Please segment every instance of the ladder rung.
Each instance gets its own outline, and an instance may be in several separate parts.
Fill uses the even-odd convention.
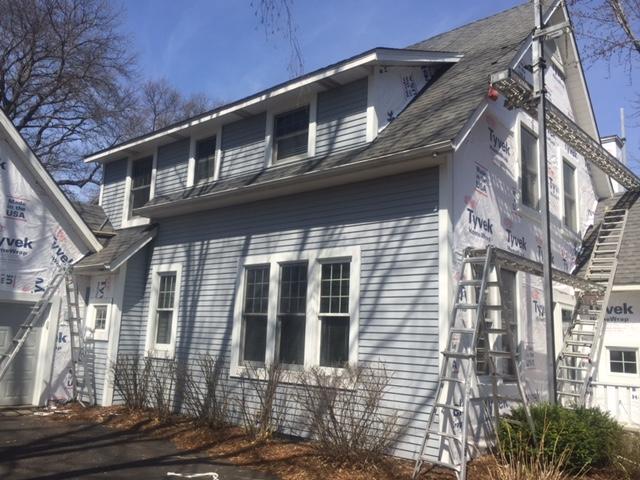
[[[506,329],[496,328],[486,328],[488,329],[484,329],[483,331],[489,334],[506,334],[507,332],[507,330]]]
[[[453,434],[446,432],[441,432],[437,430],[429,430],[428,432],[429,434],[438,435],[442,437],[449,438],[456,441],[460,444],[462,444],[462,440],[455,434]]]
[[[581,395],[579,393],[569,392],[558,391],[558,395],[561,395],[575,397],[581,397]]]
[[[449,351],[443,351],[442,354],[448,357],[455,358],[474,358],[476,354],[472,353],[455,352]]]
[[[439,466],[448,469],[453,470],[456,472],[460,472],[461,470],[460,466],[452,463],[449,463],[438,460],[434,460],[428,457],[424,457],[424,461],[430,465]]]
[[[585,367],[578,367],[566,365],[559,365],[558,367],[559,369],[574,370],[586,371],[588,369]]]
[[[582,380],[568,379],[566,378],[558,377],[558,381],[561,381],[565,383],[578,384],[582,384],[585,382]]]
[[[567,345],[580,346],[587,346],[589,347],[593,345],[593,342],[589,342],[572,340],[568,340],[565,342]]]
[[[460,303],[455,305],[455,308],[462,309],[473,309],[478,308],[478,304],[472,304]],[[503,308],[502,305],[484,305],[483,309],[488,310],[500,310]]]
[[[452,377],[441,377],[441,381],[445,381],[450,382],[463,384],[465,381],[461,379]]]
[[[450,333],[470,334],[472,334],[476,332],[476,328],[469,328],[455,327],[450,329]]]
[[[507,351],[491,350],[489,350],[488,353],[492,355],[503,357],[509,357],[512,355],[511,352]]]
[[[486,257],[466,257],[463,261],[463,263],[474,264],[484,264],[486,261]]]
[[[562,352],[562,356],[577,358],[583,358],[587,359],[589,358],[589,354],[580,352]]]
[[[459,406],[451,405],[443,403],[436,403],[435,402],[434,407],[445,409],[453,410],[461,412],[463,412],[463,408]]]

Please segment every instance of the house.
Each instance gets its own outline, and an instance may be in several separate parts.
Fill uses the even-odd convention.
[[[0,111],[0,201],[3,207],[0,222],[0,352],[6,352],[21,324],[49,286],[59,269],[78,261],[87,253],[99,251],[103,246],[79,213],[61,191],[4,114]],[[52,297],[47,310],[31,331],[24,345],[0,382],[0,405],[42,404],[49,398],[64,396],[69,394],[68,375],[69,360],[67,339],[58,322],[64,321],[64,292],[61,288]]]
[[[527,3],[404,48],[376,48],[176,124],[92,154],[85,161],[104,166],[99,205],[85,212],[101,245],[73,266],[80,290],[85,298],[96,399],[101,406],[114,403],[114,385],[108,368],[122,354],[172,360],[191,366],[205,352],[227,359],[226,380],[236,389],[248,363],[269,364],[277,360],[293,370],[317,365],[337,375],[345,364],[383,363],[392,376],[385,404],[399,411],[409,427],[394,447],[397,455],[413,459],[420,448],[437,384],[463,251],[493,245],[534,263],[541,261],[542,237],[536,153],[537,121],[524,110],[511,107],[504,95],[489,90],[490,75],[508,70],[530,82],[532,11]],[[574,37],[570,34],[546,45],[549,67],[546,74],[549,98],[571,127],[596,143],[591,152],[607,160],[598,164],[554,132],[548,132],[549,182],[554,267],[569,279],[576,265],[584,234],[593,224],[598,204],[614,194],[608,165],[622,168],[598,143],[599,135]],[[506,271],[502,271],[506,316],[517,341],[522,373],[530,399],[547,398],[544,298],[540,279],[530,272]],[[561,349],[563,311],[572,311],[576,302],[573,288],[557,284],[554,322]],[[566,8],[556,0],[545,14],[553,25],[568,19]],[[480,367],[479,374],[487,382],[488,372]]]

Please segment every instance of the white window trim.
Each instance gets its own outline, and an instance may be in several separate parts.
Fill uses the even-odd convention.
[[[198,135],[192,135],[190,138],[187,178],[187,187],[192,187],[196,185],[195,181],[196,161],[195,154],[196,156],[196,145],[198,141],[214,136],[216,137],[216,141],[214,167],[214,176],[208,180],[211,182],[218,181],[220,167],[221,153],[222,126],[219,126],[215,131],[211,131]]]
[[[633,347],[617,346],[607,346],[608,359],[607,366],[607,374],[612,377],[622,379],[629,379],[636,378],[640,375],[639,354],[638,349]],[[613,372],[611,369],[611,350],[616,351],[635,352],[636,356],[636,373]]]
[[[559,155],[560,160],[558,180],[560,184],[559,186],[561,194],[560,202],[561,216],[561,223],[564,230],[575,238],[581,239],[580,232],[581,228],[580,215],[581,200],[578,185],[578,168],[577,163],[569,158],[565,155]],[[565,224],[565,200],[564,177],[564,166],[565,162],[574,169],[574,180],[575,204],[575,215],[576,231],[574,231]]]
[[[90,338],[96,341],[108,341],[111,321],[112,307],[111,303],[104,302],[89,303],[89,313],[87,319],[85,337]],[[106,307],[106,319],[105,328],[101,330],[96,330],[95,326],[97,307]]]
[[[232,335],[232,347],[230,376],[238,377],[249,373],[240,360],[242,337],[242,324],[246,267],[270,264],[269,301],[267,320],[267,338],[265,364],[272,364],[275,359],[280,270],[280,264],[292,262],[308,262],[308,273],[305,342],[304,368],[319,367],[320,357],[321,323],[319,319],[321,264],[333,261],[350,260],[350,291],[349,308],[350,312],[349,337],[349,365],[357,366],[358,354],[361,255],[360,247],[346,247],[330,249],[310,250],[302,252],[292,252],[244,257],[239,260],[239,274],[237,275],[235,288],[236,294]],[[320,367],[328,374],[341,374],[345,369],[329,367]],[[290,380],[295,382],[295,377],[291,376]],[[291,372],[298,371],[292,367]]]
[[[149,302],[145,348],[145,356],[170,359],[175,357],[175,351],[177,332],[177,327],[179,316],[179,307],[181,291],[182,264],[176,263],[172,264],[165,264],[153,266],[151,273],[152,276],[150,298]],[[171,331],[171,340],[169,344],[155,344],[157,303],[160,284],[160,276],[164,273],[175,273],[176,277],[174,301]]]
[[[147,154],[134,157],[127,157],[127,173],[126,177],[122,217],[122,221],[121,223],[123,228],[145,225],[150,223],[150,219],[146,217],[134,216],[129,215],[130,210],[129,206],[131,201],[132,171],[132,166],[135,161],[149,157],[151,155]],[[152,158],[152,168],[150,190],[150,200],[154,198],[155,194],[157,170],[157,163],[158,149],[157,147],[153,149]]]
[[[283,104],[279,104],[277,108],[272,108],[267,111],[266,120],[265,153],[265,157],[264,164],[266,168],[273,166],[275,145],[274,142],[274,121],[276,116],[308,105],[309,111],[308,141],[306,154],[297,155],[277,162],[277,166],[293,163],[308,158],[314,157],[316,153],[317,111],[317,92],[308,96],[294,101]]]

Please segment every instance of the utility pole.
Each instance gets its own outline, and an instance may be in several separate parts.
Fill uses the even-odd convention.
[[[534,87],[534,96],[538,101],[538,140],[537,144],[538,156],[538,173],[540,188],[540,208],[542,216],[543,243],[542,248],[544,307],[547,350],[547,369],[549,400],[550,404],[555,404],[557,392],[556,369],[555,339],[553,307],[552,258],[549,207],[548,170],[546,128],[546,107],[545,74],[546,64],[544,48],[545,29],[541,0],[534,0],[535,20],[535,29],[533,37],[532,52]]]

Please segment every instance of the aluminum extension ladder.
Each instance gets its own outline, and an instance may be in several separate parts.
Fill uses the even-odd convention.
[[[17,332],[14,336],[6,352],[0,354],[0,381],[4,377],[13,361],[21,350],[30,334],[33,329],[43,317],[47,310],[48,304],[68,272],[64,269],[58,269],[40,298],[31,309],[26,319],[19,327]]]
[[[598,362],[605,328],[605,317],[617,267],[617,259],[626,223],[627,209],[611,209],[606,211],[591,254],[585,278],[594,283],[607,286],[604,291],[587,291],[580,294],[573,316],[571,326],[565,336],[562,349],[558,359],[556,374],[558,385],[558,402],[565,406],[583,405]]]
[[[496,434],[495,426],[499,420],[499,405],[503,402],[517,402],[523,404],[529,424],[533,428],[526,395],[519,371],[515,342],[507,319],[503,318],[503,312],[500,266],[495,263],[494,247],[481,250],[466,249],[462,263],[456,298],[450,320],[449,330],[433,406],[429,414],[421,449],[414,468],[413,479],[417,478],[425,462],[454,470],[458,480],[466,479],[466,465],[472,454],[472,447],[469,438],[473,410],[479,423],[491,425],[479,416],[493,416],[494,424],[490,433]],[[478,358],[478,342],[481,337],[486,343],[486,358],[492,380],[491,396],[480,396],[476,365]],[[517,397],[500,396],[500,388],[507,376],[517,384]],[[499,371],[500,359],[510,361],[515,368],[509,376]],[[427,450],[434,448],[429,439],[435,439],[438,456],[428,455]],[[486,404],[491,397],[492,409]]]
[[[71,275],[65,275],[65,284],[67,311],[66,317],[69,327],[69,337],[70,341],[73,399],[84,405],[86,400],[92,404],[95,400],[93,383],[93,370],[92,366],[86,364],[87,355],[82,320],[80,313],[77,290],[74,279]]]

